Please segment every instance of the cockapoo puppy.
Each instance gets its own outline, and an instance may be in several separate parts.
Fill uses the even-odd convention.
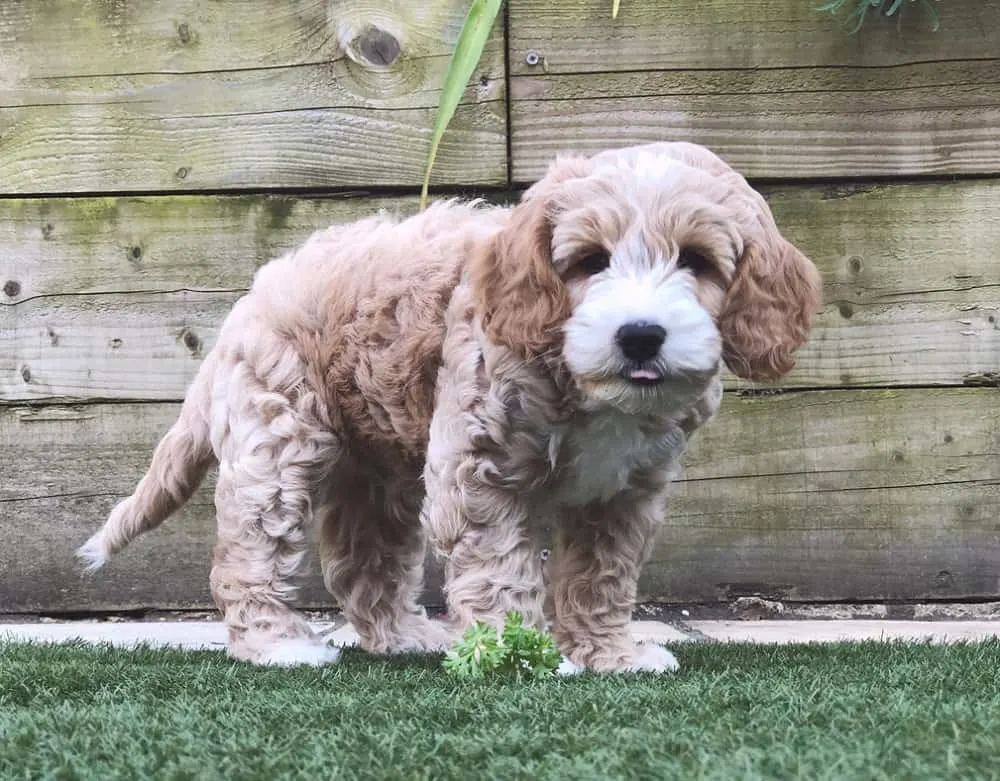
[[[187,393],[179,418],[155,449],[148,472],[78,553],[94,570],[138,535],[158,525],[189,498],[212,464],[219,463],[215,495],[219,533],[210,580],[213,596],[226,621],[231,656],[265,665],[335,662],[339,651],[319,639],[291,604],[315,523],[324,582],[370,652],[440,649],[474,619],[501,624],[506,611],[518,609],[532,626],[549,625],[569,667],[602,671],[675,669],[677,661],[663,647],[636,643],[627,631],[640,570],[665,511],[665,492],[692,433],[713,415],[720,403],[722,365],[744,378],[770,379],[789,371],[819,302],[819,279],[813,264],[781,235],[763,198],[717,156],[696,144],[661,143],[557,160],[513,209],[445,200],[405,220],[375,217],[317,232],[298,248],[259,269],[250,292],[236,303]],[[448,622],[432,621],[419,604],[427,539],[444,558]],[[556,529],[551,558],[542,564],[540,528]]]

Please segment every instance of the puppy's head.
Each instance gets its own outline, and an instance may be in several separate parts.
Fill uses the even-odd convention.
[[[526,360],[559,355],[587,399],[632,411],[660,411],[684,406],[711,382],[722,360],[741,378],[773,380],[793,368],[792,352],[806,340],[819,298],[819,279],[814,265],[779,233],[764,199],[724,162],[703,147],[680,143],[663,143],[602,153],[589,159],[573,157],[557,159],[544,178],[527,191],[506,225],[471,269],[478,315],[486,336]]]

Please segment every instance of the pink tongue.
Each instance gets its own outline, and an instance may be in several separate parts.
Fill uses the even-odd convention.
[[[651,370],[643,369],[636,369],[631,371],[629,375],[631,379],[652,380],[656,380],[660,379],[660,374]]]

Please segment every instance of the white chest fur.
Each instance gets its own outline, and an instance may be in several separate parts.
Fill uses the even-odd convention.
[[[635,470],[664,464],[681,456],[686,446],[686,436],[678,423],[670,423],[653,426],[649,421],[624,413],[610,410],[589,416],[573,424],[562,439],[557,458],[557,500],[562,503],[577,506],[594,501],[605,501],[627,488],[630,477]]]

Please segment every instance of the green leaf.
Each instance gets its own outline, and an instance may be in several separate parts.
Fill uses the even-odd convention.
[[[499,636],[495,629],[481,622],[476,622],[467,629],[463,636],[446,655],[443,664],[445,670],[454,676],[479,679],[495,674],[517,679],[550,677],[557,670],[561,657],[552,637],[547,633],[524,627],[523,617],[514,610],[506,615],[503,629]]]
[[[477,621],[467,629],[463,636],[446,655],[442,664],[446,671],[459,677],[480,678],[499,669],[503,665],[504,653],[498,642],[496,629]]]
[[[829,0],[824,4],[818,7],[818,11],[827,11],[835,15],[845,6],[852,2],[853,7],[846,19],[847,23],[854,23],[851,29],[851,35],[857,33],[863,25],[870,10],[888,17],[896,15],[897,19],[897,25],[901,24],[904,8],[904,0]],[[936,32],[939,28],[939,17],[930,0],[919,0],[921,6],[925,9],[930,17],[932,30]],[[916,4],[918,0],[910,0],[910,5]]]
[[[473,0],[455,46],[443,84],[432,134],[431,143],[426,162],[425,174],[421,194],[420,209],[425,208],[427,204],[429,181],[439,145],[444,133],[454,114],[463,93],[479,61],[493,25],[502,4],[502,0]]]

